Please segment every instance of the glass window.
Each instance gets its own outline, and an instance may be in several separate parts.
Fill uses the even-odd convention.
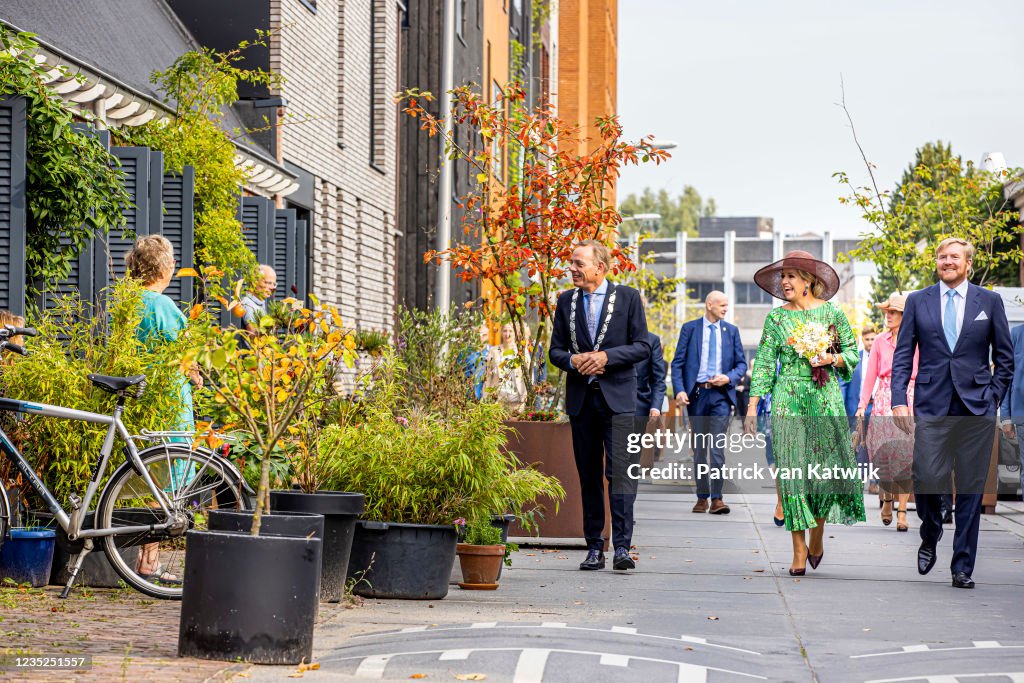
[[[685,284],[688,298],[698,302],[703,302],[709,293],[716,290],[721,291],[724,289],[724,283],[720,281],[719,282],[709,281],[687,281]]]

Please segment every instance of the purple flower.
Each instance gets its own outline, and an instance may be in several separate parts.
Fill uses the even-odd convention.
[[[453,524],[456,526],[461,527],[466,526],[466,519],[461,517],[454,520]]]
[[[407,418],[400,416],[395,417],[396,421],[396,422],[404,427],[408,427],[409,426],[409,422]]]

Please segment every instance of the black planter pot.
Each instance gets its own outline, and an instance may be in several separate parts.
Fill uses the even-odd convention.
[[[498,515],[496,514],[491,516],[491,525],[501,529],[501,535],[502,543],[507,543],[510,525],[516,519],[515,515],[510,514]],[[504,560],[498,570],[497,578],[500,580],[504,566]]]
[[[295,490],[271,491],[271,511],[292,513],[299,512],[320,514],[324,519],[324,530],[320,537],[324,539],[321,577],[320,600],[327,602],[339,602],[343,596],[356,520],[365,508],[365,496],[360,493],[338,492],[319,492],[310,494]]]
[[[311,660],[315,619],[319,603],[318,594],[322,541],[316,538],[263,535],[255,537],[248,534],[217,531],[189,531],[186,535],[185,581],[182,600],[178,655],[226,661],[242,661],[264,664],[293,664]]]
[[[311,537],[323,539],[324,529],[324,519],[321,515],[309,513],[295,513],[279,514],[273,512],[261,516],[260,536]],[[208,530],[241,533],[249,533],[252,527],[253,511],[217,510],[209,510],[208,515]]]
[[[405,524],[360,521],[356,524],[347,576],[354,582],[353,592],[364,597],[411,599],[441,599],[447,595],[449,581],[456,555],[457,533],[454,526]]]

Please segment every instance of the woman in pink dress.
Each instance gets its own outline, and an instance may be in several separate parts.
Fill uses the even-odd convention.
[[[908,528],[906,513],[912,488],[913,438],[897,428],[892,418],[891,395],[891,382],[892,364],[906,299],[905,295],[894,293],[884,302],[877,303],[876,307],[884,311],[887,331],[877,337],[872,347],[865,369],[865,378],[857,414],[859,435],[863,434],[863,418],[867,405],[873,401],[872,413],[865,442],[871,461],[878,468],[882,500],[881,520],[887,527],[892,521],[894,496],[897,502],[897,531],[906,532]],[[909,407],[913,410],[913,395],[919,357],[915,353],[912,372],[907,394]]]

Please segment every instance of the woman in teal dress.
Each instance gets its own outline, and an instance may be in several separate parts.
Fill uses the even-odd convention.
[[[175,258],[172,244],[164,236],[153,235],[139,238],[125,259],[130,276],[141,281],[144,285],[142,318],[137,333],[138,340],[150,347],[160,342],[176,340],[187,326],[187,319],[170,298],[163,294],[175,274]],[[182,375],[179,384],[179,406],[176,424],[167,426],[170,430],[195,433],[191,383],[202,386],[201,376],[196,368],[188,376]],[[181,579],[166,571],[160,563],[159,543],[146,543],[141,548],[138,571],[146,579],[176,584]],[[169,492],[179,489],[189,479],[188,465],[182,461],[174,461],[171,470],[172,481],[164,488]],[[177,438],[173,441],[191,442],[189,438]]]
[[[772,433],[785,525],[792,534],[793,552],[790,575],[803,576],[807,562],[814,570],[823,559],[825,522],[849,524],[865,520],[863,482],[858,475],[839,379],[849,380],[859,359],[855,338],[844,312],[828,301],[839,289],[839,278],[832,267],[805,252],[797,251],[755,273],[755,282],[764,290],[787,303],[769,312],[753,367],[748,410],[743,429],[749,434],[757,434],[756,413],[761,396],[772,394]],[[795,352],[790,340],[797,325],[815,321],[835,330],[836,341],[829,350],[809,360]]]

